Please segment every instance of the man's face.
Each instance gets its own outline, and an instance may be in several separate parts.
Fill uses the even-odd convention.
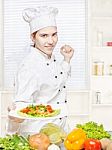
[[[57,43],[58,39],[57,32],[57,28],[52,26],[53,27],[48,27],[41,29],[37,32],[35,36],[34,37],[32,33],[32,38],[36,48],[38,49],[49,56],[50,58],[52,54],[54,48]]]

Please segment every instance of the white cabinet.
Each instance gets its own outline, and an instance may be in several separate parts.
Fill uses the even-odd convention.
[[[111,30],[112,24],[112,13],[110,5],[111,7],[112,5],[112,0],[105,1],[103,0],[92,0],[91,3],[90,8],[91,6],[91,20],[90,18],[91,24],[91,47],[91,86],[93,97],[93,103],[95,103],[95,101],[97,101],[97,95],[95,98],[95,92],[100,91],[101,97],[100,95],[101,101],[101,103],[108,104],[108,103],[112,103],[112,61],[112,34]],[[96,97],[96,100],[95,99]]]
[[[71,124],[71,127],[73,127],[78,123],[82,123],[88,121],[94,121],[104,125],[104,128],[109,131],[110,130],[111,132],[112,128],[112,122],[111,118],[112,110],[112,76],[111,72],[112,58],[112,34],[111,30],[112,24],[112,13],[111,8],[112,4],[112,0],[92,0],[88,2],[88,49],[89,59],[88,59],[90,66],[90,88],[87,92],[81,91],[76,93],[69,94],[70,104],[67,104],[71,107],[70,110],[70,115],[71,115],[69,120]],[[94,64],[95,62],[97,66],[96,70]]]
[[[104,1],[106,0],[92,0],[90,3],[91,16],[90,17],[91,25],[90,29],[91,35],[91,47],[90,45],[91,51],[91,84],[91,90],[92,94],[91,101],[92,99],[92,104],[91,109],[92,107],[91,115],[91,119],[100,123],[103,123],[106,129],[108,130],[112,130],[111,118],[112,110],[112,67],[112,34],[111,30],[112,26],[112,13],[111,8],[112,4],[112,0]],[[96,104],[99,103],[101,104]]]

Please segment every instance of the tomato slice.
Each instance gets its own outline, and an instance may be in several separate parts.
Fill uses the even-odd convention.
[[[46,108],[47,108],[47,112],[52,113],[53,111],[52,107],[49,105],[47,105]]]
[[[23,109],[22,108],[21,112],[26,113],[27,113],[31,110],[27,107]]]

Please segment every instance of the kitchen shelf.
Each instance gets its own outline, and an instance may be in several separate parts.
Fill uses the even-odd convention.
[[[93,50],[98,51],[99,51],[103,52],[100,50],[103,50],[107,52],[108,49],[108,53],[110,51],[112,51],[112,46],[101,46],[103,47],[99,46],[93,46]],[[93,52],[94,52],[95,51],[93,51]]]
[[[95,79],[103,79],[101,78],[106,79],[110,80],[111,79],[112,81],[112,75],[92,75],[92,78]]]
[[[92,18],[90,18],[94,21],[96,21],[99,20],[97,21],[101,20],[105,20],[106,21],[107,20],[112,21],[112,16],[92,16]]]
[[[112,103],[102,103],[100,104],[92,104],[93,107],[112,107]]]

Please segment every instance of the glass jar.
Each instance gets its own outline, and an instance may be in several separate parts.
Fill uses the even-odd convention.
[[[112,75],[112,64],[110,65],[109,66],[109,75]]]
[[[96,75],[104,75],[104,62],[102,61],[95,61],[93,64],[93,74]]]

